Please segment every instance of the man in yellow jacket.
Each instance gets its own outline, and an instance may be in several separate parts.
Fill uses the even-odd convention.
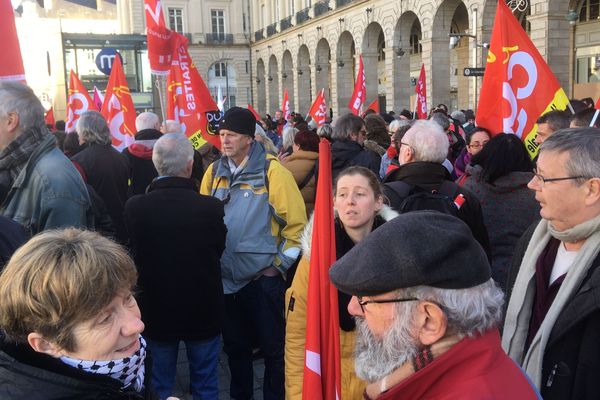
[[[291,173],[278,162],[276,158],[267,154],[262,144],[254,140],[256,119],[249,110],[234,106],[226,112],[219,126],[219,132],[223,156],[207,169],[202,182],[200,192],[221,199],[225,204],[225,223],[228,229],[225,250],[221,258],[222,279],[225,296],[225,306],[223,332],[224,348],[228,358],[231,375],[230,393],[232,399],[240,400],[253,399],[252,353],[256,340],[265,357],[265,374],[263,388],[265,399],[284,399],[284,341],[285,329],[284,312],[285,274],[300,254],[300,236],[306,222],[306,214],[303,199]]]

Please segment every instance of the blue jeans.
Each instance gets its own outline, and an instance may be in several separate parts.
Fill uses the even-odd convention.
[[[218,399],[218,360],[220,352],[220,335],[203,341],[184,341],[189,364],[189,371],[193,400],[213,400]],[[152,358],[152,377],[151,381],[154,388],[159,395],[160,399],[163,400],[172,395],[175,378],[179,341],[167,342],[162,342],[146,339]]]
[[[265,366],[263,386],[263,400],[284,400],[284,337],[285,333],[284,306],[285,283],[281,276],[271,277],[264,276],[251,282],[235,294],[225,295],[225,310],[223,334],[225,352],[228,356],[228,361],[231,374],[230,395],[233,400],[249,400],[253,398],[253,350],[257,343],[264,355]]]

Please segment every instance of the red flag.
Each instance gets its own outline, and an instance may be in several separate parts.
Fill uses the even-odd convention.
[[[15,80],[25,82],[25,73],[17,34],[12,4],[10,0],[0,0],[0,38],[2,38],[2,57],[0,57],[0,80]]]
[[[599,108],[600,110],[600,96],[595,104],[595,107],[594,108],[598,110]]]
[[[53,112],[53,107],[51,107],[45,114],[45,124],[50,125],[51,125],[52,128],[50,129],[54,130],[55,128],[55,120]]]
[[[379,101],[378,97],[377,97],[368,105],[365,111],[366,114],[366,111],[371,110],[378,114],[380,113]],[[364,112],[362,116],[363,118],[364,116]]]
[[[147,38],[148,56],[150,64],[151,72],[158,75],[167,75],[169,71],[174,48],[177,42],[173,40],[174,33],[165,26],[162,4],[160,0],[144,0],[144,4],[147,29]]]
[[[309,111],[309,114],[312,118],[316,122],[318,127],[325,124],[327,115],[327,106],[325,100],[324,93],[324,89],[322,89],[317,96],[314,101]]]
[[[134,142],[134,138],[136,131],[135,125],[136,115],[135,109],[128,86],[121,62],[121,58],[118,54],[113,60],[112,68],[107,87],[101,113],[107,121],[112,137],[112,144],[117,150],[121,151]]]
[[[362,107],[366,100],[366,81],[364,71],[363,60],[361,55],[359,59],[359,67],[353,93],[349,102],[348,106],[353,114],[359,115]]]
[[[252,113],[255,117],[257,121],[260,121],[262,118],[258,113],[252,106],[252,105],[248,103],[247,106],[248,110],[252,112]]]
[[[420,73],[419,78],[415,87],[416,99],[415,109],[418,119],[427,119],[428,107],[427,109],[426,88],[426,77],[424,64],[422,64]]]
[[[67,120],[65,126],[65,130],[67,133],[75,131],[77,121],[81,114],[89,110],[93,110],[98,111],[91,99],[88,92],[75,73],[71,69],[70,74],[70,80],[68,92],[69,93],[67,108]]]
[[[282,110],[284,118],[287,122],[289,120],[291,112],[290,108],[289,101],[288,89],[286,88],[284,91],[282,105]]]
[[[333,198],[331,184],[331,158],[330,145],[327,140],[322,139],[319,146],[319,171],[313,220],[310,266],[308,289],[304,376],[302,396],[303,400],[335,400],[340,398],[340,383],[341,369],[340,362],[339,323],[337,289],[330,282],[328,272],[330,267],[336,260],[335,235],[333,217]]]
[[[503,133],[514,133],[523,140],[532,158],[537,154],[538,146],[534,141],[537,130],[536,121],[539,116],[554,109],[565,109],[568,104],[568,99],[555,76],[504,1],[498,1],[486,67],[476,117],[477,125],[488,129],[494,134]]]
[[[194,146],[198,148],[207,141],[219,149],[221,148],[220,140],[216,132],[221,117],[221,113],[210,92],[200,75],[188,52],[187,37],[174,33],[178,45],[174,50],[171,67],[167,81],[167,114],[169,118],[180,122],[184,131]]]

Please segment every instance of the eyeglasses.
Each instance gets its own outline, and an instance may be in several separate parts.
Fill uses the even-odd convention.
[[[401,144],[399,145],[403,145],[409,147],[410,149],[414,149],[413,148],[411,145],[401,141],[397,143]]]
[[[488,142],[480,143],[476,142],[474,143],[469,145],[470,148],[472,148],[476,149],[484,147]]]
[[[419,299],[415,298],[405,298],[393,299],[371,300],[362,300],[362,296],[357,296],[357,300],[359,305],[360,305],[362,312],[365,313],[365,310],[364,306],[368,304],[374,303],[376,304],[395,303],[402,302],[415,301],[419,301]]]
[[[574,176],[555,178],[546,178],[541,175],[537,173],[537,169],[533,170],[534,175],[542,184],[543,185],[549,182],[563,181],[566,180],[587,179],[589,179],[587,177],[583,176]]]

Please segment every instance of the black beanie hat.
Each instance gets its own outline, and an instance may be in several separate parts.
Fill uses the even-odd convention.
[[[255,134],[256,126],[257,121],[252,112],[245,108],[237,107],[232,107],[226,111],[219,124],[219,130],[226,129],[241,134],[250,136],[254,138]]]

